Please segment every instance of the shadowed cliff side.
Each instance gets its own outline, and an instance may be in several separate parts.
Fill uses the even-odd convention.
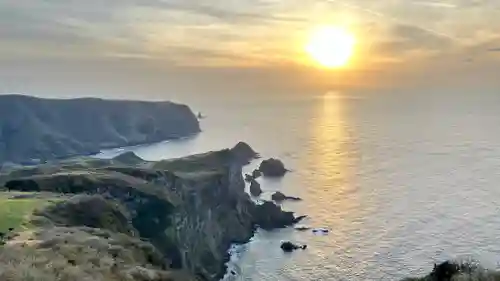
[[[92,98],[86,98],[65,100],[45,99],[19,95],[0,95],[0,163],[9,161],[14,162],[32,161],[34,159],[47,160],[75,155],[97,153],[104,148],[127,146],[184,137],[200,132],[200,127],[197,119],[188,106],[169,102],[155,102],[107,100]]]
[[[183,272],[198,280],[218,280],[225,272],[225,263],[228,258],[227,251],[232,243],[245,243],[251,238],[258,224],[268,229],[290,226],[298,220],[291,212],[284,212],[277,206],[270,202],[256,206],[245,191],[241,163],[251,160],[242,161],[242,153],[235,157],[234,149],[218,151],[176,159],[154,162],[141,161],[132,155],[115,159],[99,161],[85,158],[75,161],[65,161],[64,165],[57,165],[20,172],[15,170],[8,175],[1,175],[0,179],[10,191],[62,193],[68,195],[77,195],[71,199],[58,202],[35,212],[30,224],[37,229],[36,233],[54,228],[77,228],[106,230],[114,235],[120,233],[131,239],[143,239],[145,243],[149,243],[162,256],[163,266],[151,265],[156,270],[168,272]],[[139,165],[123,165],[123,158],[131,159]],[[123,270],[133,265],[129,263]],[[20,173],[22,177],[13,177]]]

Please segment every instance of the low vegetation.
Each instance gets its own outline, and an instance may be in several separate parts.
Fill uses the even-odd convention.
[[[486,269],[475,263],[471,262],[463,262],[447,261],[435,266],[433,270],[429,275],[419,278],[407,278],[401,281],[500,281],[500,272],[495,271]]]
[[[151,168],[159,170],[166,170],[174,172],[188,173],[197,172],[195,173],[208,172],[218,172],[222,170],[226,167],[228,162],[233,156],[230,150],[226,149],[221,151],[213,152],[185,157],[176,159],[164,160],[153,163]]]
[[[59,226],[85,226],[95,228],[106,229],[110,231],[134,236],[135,231],[131,224],[131,220],[125,209],[121,207],[118,203],[113,203],[112,201],[106,200],[100,195],[77,195],[67,200],[63,201],[40,210],[35,211],[36,216],[35,221],[49,221],[53,224]]]
[[[99,229],[82,227],[56,227],[36,230],[26,243],[9,243],[0,249],[0,265],[0,280],[19,281],[67,281],[79,280],[112,281],[162,281],[191,280],[187,274],[179,271],[167,271],[166,260],[151,244],[129,236]]]

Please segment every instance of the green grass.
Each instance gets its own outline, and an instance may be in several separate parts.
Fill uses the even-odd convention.
[[[35,197],[31,198],[27,198],[13,199],[12,196],[27,193],[19,193],[9,192],[7,193],[0,193],[0,232],[7,233],[9,228],[14,228],[14,232],[25,230],[29,228],[29,221],[32,214],[37,208],[41,208],[55,201],[45,198],[39,198]]]
[[[218,172],[223,171],[229,164],[231,160],[231,154],[229,150],[221,150],[223,151],[208,152],[208,153],[193,155],[181,158],[166,160],[155,162],[152,166],[153,169],[162,170],[167,170],[175,173],[178,172],[190,173],[209,172]]]

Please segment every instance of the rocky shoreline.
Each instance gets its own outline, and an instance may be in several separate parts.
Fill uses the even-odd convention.
[[[18,225],[10,225],[4,230],[0,217],[0,264],[9,265],[0,269],[0,278],[16,281],[43,276],[47,280],[55,280],[56,276],[64,276],[65,280],[81,280],[85,278],[100,281],[136,280],[153,281],[186,281],[219,280],[227,274],[236,275],[234,271],[227,272],[227,263],[231,257],[228,251],[233,245],[244,244],[250,240],[258,228],[270,230],[292,226],[305,217],[284,210],[269,200],[257,205],[245,191],[245,181],[242,174],[242,166],[257,158],[258,154],[251,150],[247,144],[241,143],[233,148],[180,158],[160,161],[145,161],[130,151],[108,160],[85,157],[78,157],[54,163],[27,167],[19,167],[7,172],[0,173],[0,205],[14,204],[19,200],[35,202],[37,207],[32,213],[21,214],[28,220]],[[434,267],[427,276],[403,279],[406,281],[500,280],[499,272],[484,269],[479,266],[465,263],[444,262]],[[281,247],[284,252],[306,249],[308,245],[298,245],[290,241],[282,242]],[[277,193],[274,199],[300,199]],[[49,268],[36,261],[47,260],[53,265]],[[296,226],[297,230],[309,230],[309,227]]]
[[[6,193],[19,192],[30,194],[42,192],[56,195],[63,194],[70,199],[61,199],[31,216],[29,232],[16,226],[0,254],[0,263],[8,250],[11,255],[17,253],[22,254],[29,248],[36,254],[45,255],[39,246],[56,237],[49,236],[56,233],[58,237],[74,232],[82,236],[102,240],[100,235],[126,235],[125,241],[141,239],[158,254],[163,262],[149,262],[143,252],[135,252],[145,263],[136,264],[131,261],[121,261],[110,268],[100,264],[96,266],[108,280],[120,280],[133,268],[140,267],[156,272],[150,276],[182,275],[184,279],[171,280],[219,280],[226,272],[226,263],[230,258],[227,252],[231,245],[248,242],[258,227],[269,230],[291,226],[302,219],[291,212],[286,212],[273,203],[255,204],[245,190],[245,184],[242,173],[242,166],[259,156],[255,152],[251,153],[248,145],[241,143],[233,148],[180,158],[154,162],[145,161],[130,153],[107,160],[82,157],[61,161],[56,164],[42,164],[35,167],[21,168],[0,175],[0,186],[5,185]],[[77,239],[64,242],[69,247],[78,248],[83,241]],[[59,247],[50,248],[50,255],[59,256],[64,255]],[[71,265],[79,262],[65,257],[60,262]],[[111,255],[111,260],[118,260],[104,246],[102,256]],[[35,243],[10,243],[26,236],[22,241],[42,241]],[[110,234],[95,234],[95,228]],[[56,274],[39,269],[45,274]],[[143,279],[154,281],[165,279]]]

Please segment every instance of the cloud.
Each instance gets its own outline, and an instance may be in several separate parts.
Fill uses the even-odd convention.
[[[54,56],[59,48],[67,49],[65,53],[74,55],[126,57],[163,60],[167,63],[183,61],[202,65],[215,60],[222,60],[234,63],[238,61],[259,60],[266,64],[279,63],[287,59],[292,60],[297,57],[307,31],[317,24],[337,22],[358,31],[357,27],[373,25],[368,31],[359,29],[360,42],[370,37],[376,46],[370,56],[380,60],[391,60],[405,58],[409,55],[445,52],[461,43],[462,38],[477,38],[472,34],[483,32],[476,37],[489,38],[500,32],[493,27],[500,26],[498,17],[494,18],[492,11],[500,5],[495,1],[470,1],[466,0],[424,1],[312,0],[306,2],[297,0],[241,0],[237,1],[217,0],[114,0],[100,1],[56,0],[48,1],[26,0],[2,0],[0,4],[0,57],[18,56],[22,59],[29,59],[22,53],[40,56],[44,53]],[[37,45],[36,52],[28,50]]]
[[[413,2],[410,2],[411,4],[425,6],[436,8],[456,8],[458,7],[454,4],[449,3],[445,2],[440,2],[422,1],[417,1]]]
[[[418,26],[411,25],[405,24],[399,24],[391,27],[390,30],[391,34],[396,38],[405,41],[421,46],[431,47],[432,48],[440,48],[448,46],[452,44],[452,40],[448,37],[443,35],[430,32]]]
[[[405,58],[409,55],[416,55],[423,56],[446,51],[454,46],[454,41],[445,37],[444,37],[427,32],[418,27],[409,25],[399,24],[390,27],[388,31],[389,33],[388,39],[384,40],[375,44],[376,50],[380,55],[395,58]]]
[[[218,45],[222,42],[251,40],[257,33],[253,31],[259,26],[269,27],[277,25],[301,25],[308,22],[309,18],[276,12],[276,6],[265,0],[250,0],[230,3],[218,0],[211,1],[201,0],[107,0],[104,6],[101,1],[92,0],[88,1],[41,1],[29,0],[25,1],[5,0],[0,3],[0,53],[0,58],[9,56],[9,48],[13,47],[10,53],[18,53],[27,48],[16,48],[15,44],[27,46],[37,45],[40,52],[45,48],[49,52],[58,44],[68,46],[73,45],[95,45],[97,53],[131,54],[138,57],[148,57],[159,54],[147,54],[150,48],[144,40],[158,35],[165,36],[168,32],[177,36],[169,35],[165,38],[155,39],[155,43],[162,43],[156,47],[167,47],[183,56],[192,54],[192,47],[186,46],[185,51],[177,47],[186,43],[196,45],[196,41],[213,41],[195,46],[200,49],[204,48],[207,56],[213,53],[215,57],[220,57],[221,51]],[[100,50],[104,48],[119,48],[115,50]],[[194,35],[199,37],[195,41]]]
[[[213,17],[221,21],[234,23],[249,22],[253,23],[258,22],[292,22],[290,23],[298,22],[300,23],[309,21],[304,17],[298,17],[274,15],[271,13],[267,13],[259,8],[266,2],[256,1],[252,1],[255,10],[261,10],[261,13],[254,13],[246,11],[242,11],[241,9],[233,9],[223,8],[228,4],[214,5],[214,3],[208,4],[202,2],[182,1],[169,0],[167,1],[162,1],[160,5],[154,7],[157,8],[159,7],[174,10],[183,11],[191,13]]]

